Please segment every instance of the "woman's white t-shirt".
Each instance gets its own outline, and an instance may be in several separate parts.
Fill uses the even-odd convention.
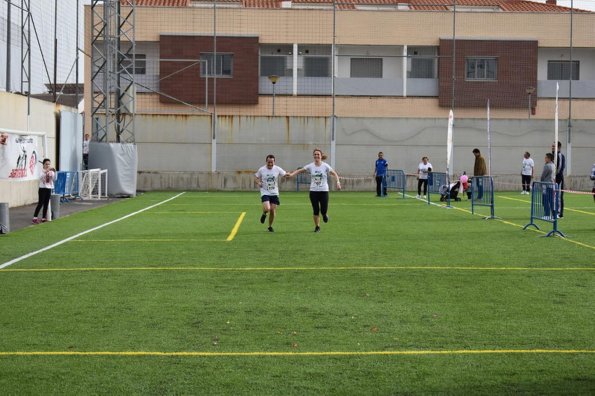
[[[316,166],[314,162],[309,164],[304,166],[303,169],[306,169],[310,174],[311,178],[310,191],[329,191],[328,178],[329,173],[333,171],[333,168],[323,161],[320,166]]]
[[[255,176],[261,180],[262,184],[260,190],[261,196],[268,195],[275,196],[279,196],[279,177],[285,176],[286,172],[281,168],[275,165],[270,169],[266,167],[268,166],[263,166],[256,172]]]
[[[420,179],[424,180],[428,178],[428,169],[432,168],[432,167],[431,163],[424,164],[422,161],[418,166],[419,174],[418,172],[419,179]]]
[[[522,170],[521,174],[523,175],[530,176],[533,174],[534,163],[533,159],[529,158],[524,158],[522,164]]]
[[[55,182],[57,176],[55,172],[51,170],[47,170],[47,171],[42,169],[39,179],[39,188],[53,189],[54,187],[54,180]]]

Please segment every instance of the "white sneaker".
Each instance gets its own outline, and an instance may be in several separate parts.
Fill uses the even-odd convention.
[[[420,195],[416,195],[416,198],[419,199],[422,197]]]
[[[426,199],[426,195],[423,195],[422,198],[425,199]]]

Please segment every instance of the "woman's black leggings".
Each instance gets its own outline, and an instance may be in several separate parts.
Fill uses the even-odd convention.
[[[313,215],[318,216],[322,213],[322,215],[326,215],[328,209],[329,195],[329,191],[310,191],[309,196],[312,205],[313,211]]]
[[[521,175],[522,177],[522,187],[523,191],[525,191],[529,192],[530,190],[532,176],[530,175]]]
[[[37,206],[34,213],[34,217],[38,217],[38,215],[42,207],[43,207],[42,217],[47,218],[48,205],[49,205],[52,190],[48,188],[39,188],[38,191],[38,196],[39,198]]]
[[[423,185],[423,195],[427,195],[427,190],[428,180],[426,179],[418,179],[418,195],[421,195],[421,189]]]

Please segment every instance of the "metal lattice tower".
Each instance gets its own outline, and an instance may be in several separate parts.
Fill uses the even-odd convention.
[[[21,77],[20,92],[30,95],[31,87],[31,40],[30,42],[31,34],[31,21],[30,0],[21,0],[21,57]]]
[[[135,101],[136,94],[134,78],[135,64],[135,0],[92,0],[91,9],[92,46],[91,73],[92,101],[91,112],[93,140],[104,142],[110,141],[130,143],[135,142],[134,129]]]

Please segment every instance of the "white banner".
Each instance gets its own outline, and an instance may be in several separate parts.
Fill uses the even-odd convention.
[[[40,145],[40,136],[14,134],[0,131],[0,179],[25,180],[36,180],[39,176],[39,168],[38,163],[44,159],[40,157],[42,151]]]
[[[453,133],[454,115],[452,109],[449,112],[448,124],[447,133],[447,174],[451,179],[453,174],[452,165],[453,143]]]
[[[487,131],[488,151],[488,176],[491,176],[491,134],[490,125],[491,122],[490,117],[490,101],[488,98],[487,103]]]

